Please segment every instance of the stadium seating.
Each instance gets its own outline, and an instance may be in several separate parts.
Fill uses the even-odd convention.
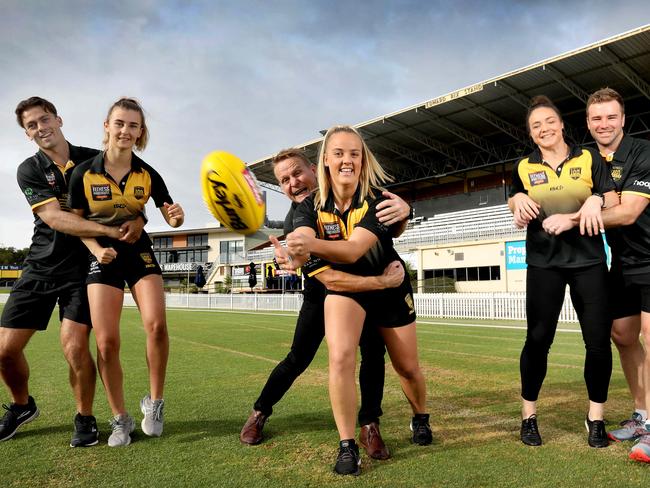
[[[419,246],[426,245],[444,244],[453,242],[486,240],[504,238],[525,238],[525,230],[521,230],[514,227],[512,215],[507,205],[496,205],[496,206],[473,208],[473,209],[437,214],[432,217],[419,217],[410,222],[405,231],[395,242],[395,247],[399,250],[411,249]]]

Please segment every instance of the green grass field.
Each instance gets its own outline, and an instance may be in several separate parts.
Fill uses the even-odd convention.
[[[394,456],[389,461],[374,461],[364,455],[361,477],[338,477],[332,473],[338,439],[328,402],[326,347],[322,347],[313,364],[281,401],[266,426],[266,441],[255,448],[239,444],[238,433],[273,365],[285,356],[291,342],[295,316],[288,315],[169,310],[168,317],[172,347],[166,387],[165,432],[160,439],[149,439],[140,432],[139,400],[147,391],[144,336],[136,310],[125,309],[122,326],[122,354],[128,410],[136,416],[137,426],[133,444],[126,448],[107,448],[109,409],[100,383],[94,407],[102,431],[100,446],[84,449],[69,449],[74,404],[67,381],[67,367],[58,344],[58,324],[52,321],[47,332],[36,335],[26,351],[31,365],[31,391],[41,410],[41,417],[21,429],[14,439],[0,444],[0,480],[4,487],[204,486],[227,487],[312,487],[349,485],[380,487],[522,487],[649,486],[650,467],[627,460],[628,444],[617,444],[605,449],[588,448],[583,423],[587,405],[582,369],[584,347],[579,333],[558,331],[549,361],[549,371],[539,403],[539,425],[546,445],[536,449],[523,446],[518,439],[520,405],[518,361],[524,335],[521,323],[479,324],[489,327],[466,327],[462,322],[422,320],[418,327],[420,359],[427,379],[429,409],[435,438],[433,446],[422,447],[409,444],[408,422],[410,413],[393,371],[388,364],[381,431]],[[630,414],[631,402],[616,358],[607,416],[612,424]],[[8,401],[5,390],[1,399]]]

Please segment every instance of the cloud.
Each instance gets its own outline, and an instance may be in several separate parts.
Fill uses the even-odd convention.
[[[268,156],[279,149],[319,137],[318,131],[337,123],[358,123],[621,32],[637,26],[639,13],[646,11],[645,1],[619,2],[614,10],[604,1],[497,2],[459,1],[270,2],[182,1],[44,2],[8,1],[0,18],[0,53],[4,62],[0,89],[1,179],[0,206],[12,210],[0,219],[0,242],[18,247],[29,244],[29,210],[15,183],[15,166],[36,150],[16,125],[12,115],[18,100],[37,94],[55,102],[64,120],[64,132],[72,143],[97,147],[102,140],[102,122],[112,101],[125,94],[142,100],[153,137],[142,157],[163,175],[175,200],[184,205],[187,214],[186,227],[199,227],[213,219],[201,203],[197,173],[202,157],[216,148],[230,151],[249,161]],[[269,195],[271,218],[281,220],[288,206],[281,196]],[[163,229],[163,220],[150,208],[151,228]]]

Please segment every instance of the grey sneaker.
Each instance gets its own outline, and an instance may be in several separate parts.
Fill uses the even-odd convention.
[[[141,410],[144,415],[141,425],[143,431],[146,435],[156,437],[161,436],[163,429],[163,415],[164,399],[154,400],[151,399],[150,395],[147,395],[141,400],[140,405]]]
[[[635,411],[630,418],[620,423],[620,428],[608,432],[608,437],[612,440],[617,442],[637,439],[644,433],[645,429],[644,422],[640,414]]]
[[[132,417],[128,413],[116,416],[110,421],[110,425],[112,432],[108,440],[108,447],[126,446],[130,444],[131,440],[130,434],[135,430],[135,423]]]

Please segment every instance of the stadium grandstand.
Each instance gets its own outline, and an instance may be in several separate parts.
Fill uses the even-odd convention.
[[[505,204],[513,165],[518,159],[532,150],[532,144],[526,132],[524,122],[527,105],[531,97],[540,94],[548,95],[562,112],[568,138],[578,144],[593,145],[585,123],[585,104],[590,93],[604,86],[611,86],[622,94],[626,102],[626,132],[631,135],[647,137],[650,132],[650,24],[642,27],[505,74],[355,125],[362,134],[379,160],[395,179],[388,187],[413,205],[417,217],[431,218],[440,213],[458,211]],[[272,170],[271,155],[253,162],[249,166],[263,186],[279,192]],[[307,142],[297,144],[315,162],[322,137]]]
[[[562,111],[568,138],[579,144],[594,145],[586,128],[585,105],[590,93],[604,86],[612,86],[626,99],[626,132],[637,137],[650,137],[650,24],[619,35],[356,125],[382,164],[395,179],[387,188],[409,201],[415,210],[415,216],[402,236],[395,241],[397,250],[417,271],[416,291],[420,293],[448,291],[460,292],[519,293],[525,289],[525,232],[514,228],[506,203],[513,166],[518,159],[532,150],[532,144],[526,132],[524,120],[529,98],[540,93],[549,96]],[[205,270],[207,281],[203,291],[277,292],[298,289],[299,285],[273,270],[273,249],[257,240],[243,237],[222,228],[152,232],[166,284],[172,289],[189,289],[193,274],[200,265]],[[269,156],[248,164],[262,186],[279,193]],[[324,130],[319,137],[304,143],[297,143],[315,163]],[[256,263],[257,283],[253,291],[248,285],[249,263]],[[263,234],[280,234],[281,230],[264,228]]]

